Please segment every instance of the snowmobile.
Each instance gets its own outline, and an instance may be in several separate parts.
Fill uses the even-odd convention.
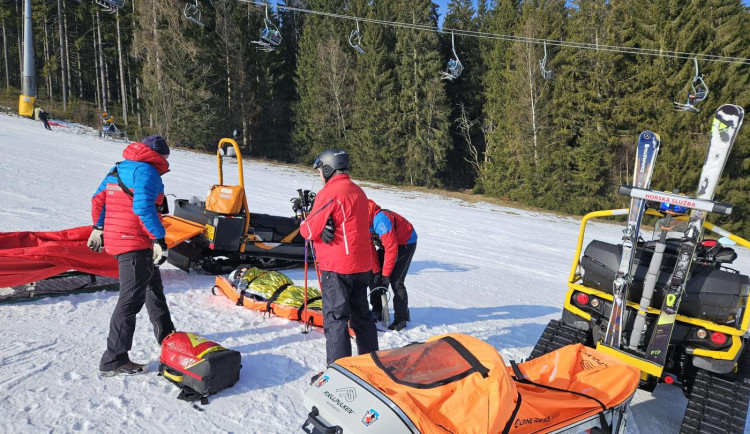
[[[571,345],[533,360],[508,366],[493,346],[465,334],[447,334],[399,348],[339,359],[313,381],[303,397],[303,404],[309,413],[301,429],[310,434],[367,432],[392,434],[411,433],[564,433],[625,433],[627,407],[637,388],[639,377],[638,369],[581,344]]]
[[[181,199],[175,199],[173,215],[164,216],[163,222],[167,231],[166,241],[169,246],[168,257],[169,263],[187,272],[193,270],[213,274],[227,273],[243,265],[257,265],[266,268],[273,267],[280,268],[305,261],[305,241],[299,234],[300,214],[293,217],[287,217],[250,213],[245,193],[241,151],[236,141],[230,138],[222,138],[218,144],[217,155],[219,183],[213,186],[204,202]],[[239,185],[223,185],[222,158],[229,149],[234,149],[239,173]],[[293,199],[293,210],[298,213],[300,208],[309,209],[315,194],[298,189],[299,197]]]
[[[622,253],[622,245],[592,239],[581,254],[586,226],[594,218],[628,215],[628,209],[593,211],[582,218],[576,252],[570,272],[561,320],[551,320],[530,355],[532,360],[566,345],[580,343],[594,347],[642,370],[640,388],[652,392],[659,382],[679,386],[689,401],[680,430],[684,433],[703,432],[742,433],[744,429],[750,395],[750,350],[748,346],[750,277],[728,266],[738,257],[735,251],[714,240],[706,239],[701,241],[692,260],[684,295],[678,309],[664,363],[652,363],[646,355],[647,346],[659,320],[668,282],[675,265],[683,233],[657,224],[654,229],[664,233],[664,237],[650,241],[639,240],[632,269],[633,276],[622,321],[623,341],[631,343],[616,350],[603,344],[613,301],[613,285]],[[708,222],[703,223],[703,228],[750,250],[750,242]],[[644,289],[649,274],[655,283],[652,302],[641,306]],[[665,219],[665,212],[649,208],[645,214]],[[657,251],[663,255],[659,267],[649,266]],[[645,320],[644,328],[635,326],[640,311]],[[639,344],[639,333],[644,334]]]

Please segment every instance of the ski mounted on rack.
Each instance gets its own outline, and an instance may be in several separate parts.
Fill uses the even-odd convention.
[[[623,316],[627,297],[627,292],[632,280],[632,266],[642,218],[647,200],[638,198],[631,198],[627,226],[622,234],[623,250],[616,277],[613,283],[613,294],[614,298],[604,341],[605,345],[615,348],[620,349]],[[660,139],[659,135],[646,130],[639,135],[633,180],[634,187],[645,189],[649,188],[660,145]]]
[[[646,359],[662,366],[665,362],[678,308],[685,289],[696,248],[701,237],[703,225],[707,214],[707,210],[699,209],[693,209],[690,214],[688,225],[678,251],[677,260],[674,270],[668,282],[662,308],[646,351]],[[713,121],[711,137],[706,158],[702,170],[697,191],[697,199],[711,201],[718,183],[736,137],[744,118],[744,111],[740,106],[725,104],[718,108]]]

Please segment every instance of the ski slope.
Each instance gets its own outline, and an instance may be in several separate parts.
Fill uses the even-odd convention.
[[[150,374],[130,377],[99,378],[97,364],[105,348],[110,316],[118,296],[111,292],[74,295],[0,306],[0,432],[221,432],[284,433],[299,432],[306,415],[301,398],[311,375],[325,368],[325,342],[321,329],[303,335],[301,325],[278,318],[268,318],[211,294],[213,277],[185,273],[167,264],[162,267],[165,289],[176,328],[199,334],[242,353],[241,382],[213,396],[202,413],[176,398],[179,389],[156,374],[160,349],[154,340],[145,310],[139,314],[131,360],[149,364]],[[382,206],[396,211],[412,221],[420,237],[407,282],[412,320],[405,331],[380,333],[380,349],[393,348],[450,331],[470,334],[494,345],[506,360],[526,358],[549,320],[559,318],[580,223],[574,218],[462,200],[361,182],[366,193]],[[115,161],[119,161],[126,142],[100,141],[93,130],[54,127],[47,132],[40,122],[0,114],[0,231],[49,231],[90,224],[90,197]],[[292,216],[290,199],[299,187],[316,191],[321,188],[316,171],[247,161],[243,167],[250,211]],[[660,385],[653,394],[638,391],[627,422],[629,433],[677,433],[687,401],[676,387]],[[167,193],[179,198],[202,197],[217,180],[215,156],[173,149],[169,162],[172,170],[163,177]],[[592,223],[587,230],[587,239],[619,240],[622,228],[611,224]],[[237,183],[236,163],[224,161],[225,184]],[[741,251],[735,267],[750,273],[750,255]],[[302,268],[283,271],[301,285],[304,277]]]

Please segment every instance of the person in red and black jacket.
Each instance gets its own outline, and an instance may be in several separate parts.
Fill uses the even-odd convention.
[[[352,351],[348,327],[349,321],[356,335],[357,350],[360,355],[378,350],[377,331],[371,317],[367,301],[367,288],[370,278],[371,261],[370,254],[371,244],[368,225],[367,197],[362,189],[351,181],[348,173],[350,169],[348,155],[343,151],[329,148],[316,158],[313,168],[318,169],[325,186],[317,193],[312,210],[300,225],[300,233],[305,239],[313,241],[316,255],[322,275],[321,287],[324,320],[323,324],[326,341],[326,361],[328,365],[343,357],[352,356]]]
[[[120,374],[138,374],[146,371],[146,366],[130,361],[128,353],[131,349],[136,323],[136,316],[145,303],[158,343],[175,330],[163,290],[162,280],[158,266],[166,259],[165,229],[161,220],[161,213],[168,213],[161,176],[169,171],[168,159],[170,150],[165,139],[157,135],[129,144],[122,154],[124,161],[117,163],[103,180],[92,199],[92,217],[94,224],[88,243],[89,248],[96,251],[105,251],[118,259],[120,288],[118,301],[111,318],[106,350],[100,362],[100,372],[105,376]]]
[[[407,291],[404,282],[417,246],[417,234],[410,222],[400,215],[392,211],[382,209],[373,201],[369,199],[368,203],[370,232],[374,241],[371,248],[373,279],[370,285],[373,289],[379,287],[392,287],[394,294],[393,302],[395,311],[394,320],[390,325],[389,329],[399,331],[406,327],[406,323],[410,320]],[[374,315],[380,317],[382,309],[381,297],[375,291],[370,298]]]

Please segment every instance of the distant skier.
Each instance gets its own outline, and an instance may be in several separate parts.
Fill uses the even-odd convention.
[[[392,211],[381,209],[374,201],[368,200],[370,232],[373,238],[372,261],[373,280],[370,284],[371,288],[392,286],[394,294],[393,302],[395,314],[393,322],[389,325],[389,329],[399,331],[405,328],[410,318],[408,306],[408,297],[404,282],[417,245],[417,234],[410,222],[400,215]],[[382,307],[381,300],[378,294],[372,293],[369,301],[373,307],[373,312],[377,317],[381,317]]]
[[[100,362],[100,370],[103,376],[122,374],[130,375],[146,372],[147,366],[130,361],[128,353],[131,349],[136,323],[136,316],[145,303],[157,342],[161,344],[162,340],[174,330],[158,267],[166,258],[165,230],[158,209],[165,203],[164,188],[161,176],[169,171],[168,159],[170,150],[165,139],[157,135],[129,144],[121,154],[125,160],[115,165],[102,182],[92,199],[92,217],[94,226],[88,242],[88,247],[95,251],[105,250],[119,261],[120,296],[111,318],[107,349]]]
[[[49,119],[49,115],[47,112],[40,108],[39,113],[39,118],[43,123],[45,127],[47,130],[51,130],[51,127],[48,121]]]
[[[352,355],[349,324],[355,332],[358,354],[362,355],[378,350],[377,329],[372,321],[367,301],[367,290],[371,266],[371,244],[368,227],[367,197],[362,189],[351,181],[349,175],[349,156],[343,151],[329,148],[316,158],[313,168],[318,170],[325,185],[317,194],[312,210],[300,226],[300,234],[306,239],[313,241],[322,276],[321,287],[324,320],[323,324],[326,341],[326,362],[328,366],[340,358]]]

